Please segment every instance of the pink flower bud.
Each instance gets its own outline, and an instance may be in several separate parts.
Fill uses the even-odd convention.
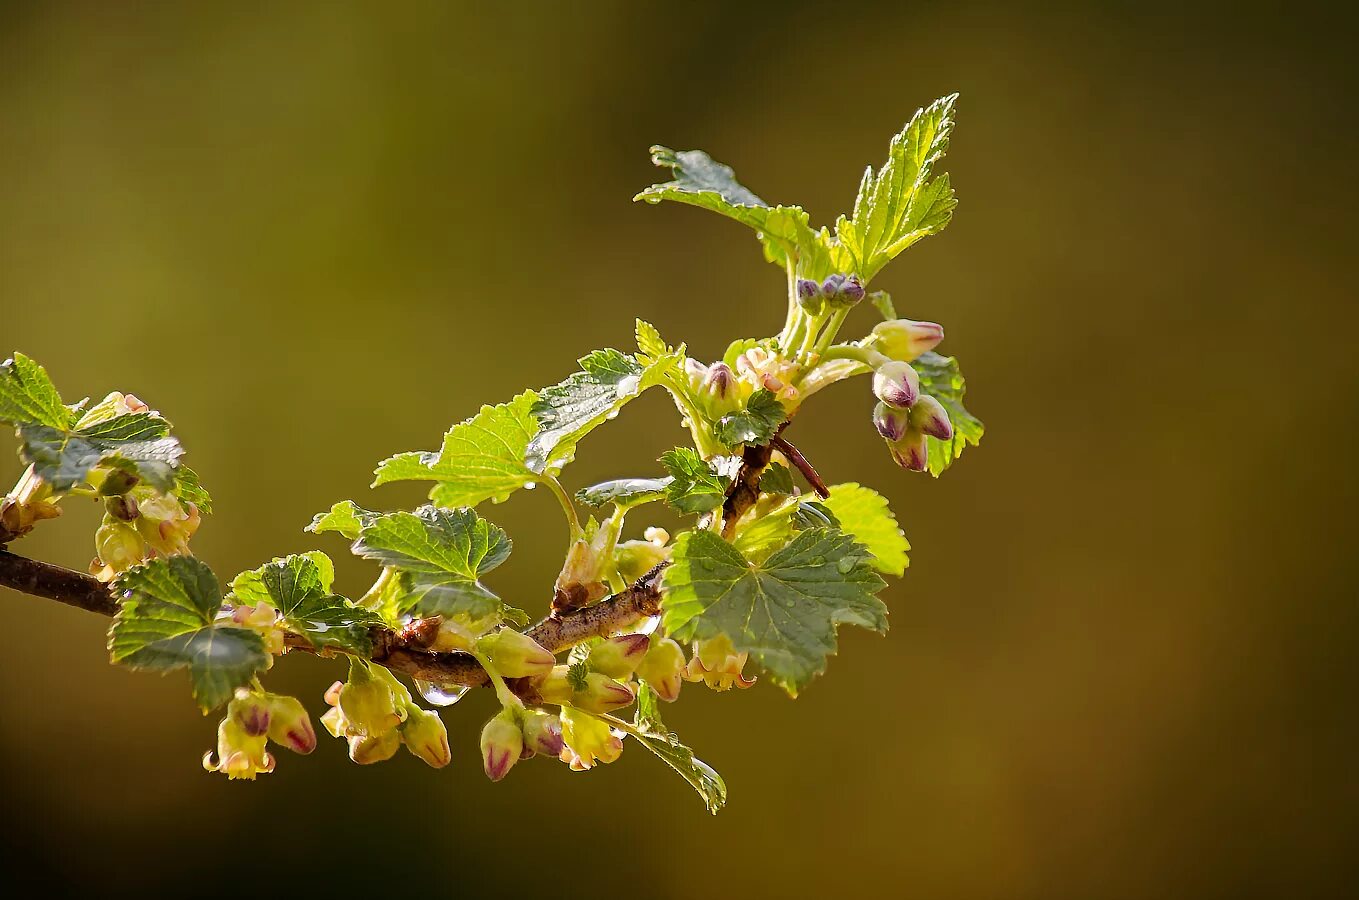
[[[559,756],[564,745],[559,717],[541,710],[531,709],[524,712],[522,730],[525,752],[532,752],[554,757]]]
[[[446,729],[440,718],[436,713],[412,706],[406,721],[399,729],[401,740],[410,752],[432,767],[441,769],[451,761],[451,752]]]
[[[555,656],[526,635],[510,628],[503,628],[478,640],[477,644],[479,651],[488,656],[500,675],[511,678],[542,676],[550,672],[556,663]]]
[[[877,431],[885,440],[892,441],[898,440],[905,434],[909,427],[909,417],[907,411],[899,410],[883,402],[879,402],[875,407],[873,414],[873,422]]]
[[[682,675],[686,662],[683,651],[679,644],[670,638],[664,638],[658,641],[654,641],[637,670],[637,676],[651,686],[662,700],[672,702],[678,698],[682,684]]]
[[[299,754],[309,754],[316,748],[317,737],[305,707],[296,698],[282,695],[268,695],[268,701],[270,712],[269,739]]]
[[[616,635],[590,647],[588,663],[593,670],[615,679],[627,679],[634,673],[646,654],[650,644],[650,638],[643,634]]]
[[[919,376],[909,364],[893,360],[884,364],[875,372],[873,379],[873,393],[883,402],[891,406],[903,409],[911,407],[916,401],[919,395]]]
[[[707,374],[703,380],[703,387],[713,396],[719,398],[725,398],[730,391],[735,380],[735,376],[730,367],[725,362],[718,362],[709,368]]]
[[[910,362],[936,347],[944,339],[944,332],[941,326],[935,323],[915,321],[906,319],[897,319],[881,323],[873,328],[874,348],[895,360]]]
[[[598,672],[590,672],[585,678],[585,688],[574,691],[569,704],[588,712],[597,713],[608,712],[631,705],[635,700],[635,694],[629,686]]]
[[[909,412],[910,426],[940,440],[950,440],[953,435],[953,429],[946,411],[936,398],[928,395],[921,395]]]
[[[487,722],[481,734],[480,743],[485,773],[493,781],[500,781],[520,758],[524,748],[523,732],[512,710],[507,708]]]
[[[899,440],[888,445],[894,460],[902,467],[914,471],[925,471],[928,467],[928,451],[927,438],[924,432],[912,428]]]

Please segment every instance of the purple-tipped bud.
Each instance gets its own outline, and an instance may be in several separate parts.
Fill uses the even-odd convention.
[[[411,705],[407,720],[400,728],[401,740],[410,752],[432,767],[441,768],[449,764],[451,760],[451,751],[445,727],[437,713]]]
[[[270,713],[270,720],[268,732],[269,739],[299,754],[309,754],[315,749],[317,742],[316,733],[305,708],[296,698],[282,695],[270,695],[268,701]]]
[[[629,686],[598,672],[591,672],[586,676],[584,689],[573,691],[570,704],[580,709],[593,713],[604,713],[628,706],[634,702],[635,694]]]
[[[839,295],[846,280],[845,276],[841,274],[832,274],[826,278],[821,286],[821,290],[824,296],[828,299],[834,300]]]
[[[820,297],[821,293],[821,287],[816,281],[808,279],[800,278],[797,281],[796,288],[798,299],[804,303],[810,302]]]
[[[718,362],[710,367],[703,382],[704,386],[710,393],[718,398],[726,398],[736,377],[730,367],[723,362]]]
[[[531,638],[510,628],[503,628],[476,641],[478,649],[488,657],[502,676],[513,678],[542,676],[551,671],[556,662],[554,656]]]
[[[524,748],[522,730],[513,712],[507,708],[487,722],[481,734],[480,743],[485,773],[493,781],[500,781],[520,758]]]
[[[909,428],[910,422],[908,413],[891,406],[883,402],[878,402],[873,412],[873,422],[876,429],[883,438],[890,442],[899,440]]]
[[[694,358],[686,357],[684,364],[685,372],[693,381],[702,383],[708,373],[708,367],[703,364]]]
[[[864,286],[862,282],[857,275],[851,275],[846,280],[841,289],[841,297],[842,301],[852,306],[862,301],[866,293]]]
[[[922,394],[910,411],[909,416],[911,427],[940,440],[950,440],[953,435],[953,429],[947,413],[938,400],[931,396]]]
[[[564,745],[559,717],[541,710],[534,709],[525,711],[522,729],[525,750],[551,757],[559,757]]]
[[[679,644],[669,637],[653,642],[637,671],[637,676],[651,686],[662,700],[673,702],[678,698],[682,684],[682,675],[686,662],[683,650]]]
[[[250,737],[258,737],[267,734],[270,728],[270,706],[264,697],[244,689],[239,689],[228,707],[228,715],[241,729],[244,734]]]
[[[896,319],[878,324],[873,330],[874,348],[895,360],[910,362],[936,347],[944,338],[943,326],[930,322],[915,321],[907,319]]]
[[[629,634],[615,636],[591,647],[588,658],[588,663],[593,670],[615,679],[627,679],[634,673],[646,654],[650,644],[650,638],[644,634]]]
[[[894,460],[903,468],[914,471],[924,471],[928,468],[927,443],[927,438],[924,432],[913,429],[909,429],[901,439],[889,445],[890,451]]]
[[[875,372],[873,380],[873,393],[884,403],[902,409],[910,408],[919,397],[919,376],[907,362],[891,361],[884,364]]]

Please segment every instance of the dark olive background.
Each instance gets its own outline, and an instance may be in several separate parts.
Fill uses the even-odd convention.
[[[171,416],[219,506],[194,545],[223,578],[279,553],[344,544],[301,532],[312,513],[343,497],[387,507],[419,502],[416,485],[367,490],[372,464],[394,451],[426,447],[478,405],[560,379],[587,349],[627,345],[636,314],[710,358],[731,338],[778,328],[784,283],[741,227],[696,210],[629,203],[656,175],[644,153],[651,142],[708,149],[768,200],[803,203],[823,222],[850,204],[860,173],[915,108],[953,89],[963,94],[949,168],[962,201],[952,227],[910,251],[879,278],[906,315],[944,322],[988,436],[940,481],[897,471],[869,425],[871,398],[863,382],[833,388],[800,415],[794,437],[831,480],[862,479],[889,495],[915,548],[908,578],[890,587],[891,636],[847,630],[829,674],[793,703],[768,686],[724,696],[689,687],[669,723],[729,780],[730,808],[711,819],[687,787],[639,748],[585,776],[537,760],[493,786],[480,774],[475,739],[492,701],[480,694],[447,712],[455,763],[436,773],[407,755],[375,768],[352,767],[335,740],[252,785],[201,773],[215,721],[197,716],[181,676],[155,678],[108,667],[101,619],[6,592],[0,675],[0,841],[18,855],[2,879],[36,875],[53,887],[209,894],[304,886],[403,895],[779,896],[864,895],[964,898],[1314,896],[1340,892],[1355,875],[1355,478],[1355,88],[1352,23],[1307,4],[891,4],[5,3],[0,21],[0,350],[22,349],[46,364],[69,399],[131,389]],[[541,491],[486,510],[518,543],[493,585],[530,610],[542,610],[564,534]],[[587,441],[568,483],[652,471],[655,456],[683,437],[667,399],[649,395]],[[77,507],[15,548],[79,568],[89,560],[93,510]],[[319,711],[336,664],[290,656],[268,678]],[[368,570],[344,558],[340,587],[360,591]],[[20,470],[6,450],[0,477]]]

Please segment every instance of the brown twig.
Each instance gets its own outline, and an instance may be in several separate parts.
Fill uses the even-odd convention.
[[[643,618],[660,612],[660,576],[667,563],[659,564],[627,589],[590,606],[559,616],[549,616],[525,633],[554,654],[595,636],[607,636]],[[114,616],[121,606],[105,584],[88,575],[0,550],[0,586],[107,616]],[[487,673],[470,654],[459,652],[433,652],[420,648],[410,632],[397,633],[385,628],[374,629],[373,660],[403,674],[444,685],[481,686],[488,682]],[[318,652],[303,636],[289,633],[284,640],[289,648],[304,652]]]
[[[729,489],[723,505],[723,537],[729,540],[734,536],[737,523],[741,517],[758,499],[760,477],[770,461],[774,447],[772,443],[761,446],[748,445],[743,449],[742,463]],[[786,422],[776,431],[776,439],[787,426]]]
[[[770,442],[771,446],[779,450],[799,471],[822,499],[827,499],[830,495],[829,489],[811,464],[796,447],[780,436],[776,435]]]

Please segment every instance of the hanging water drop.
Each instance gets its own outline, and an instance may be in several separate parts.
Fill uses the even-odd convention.
[[[442,707],[455,704],[468,692],[469,688],[465,686],[455,685],[441,685],[415,678],[414,683],[422,697],[432,705]]]

